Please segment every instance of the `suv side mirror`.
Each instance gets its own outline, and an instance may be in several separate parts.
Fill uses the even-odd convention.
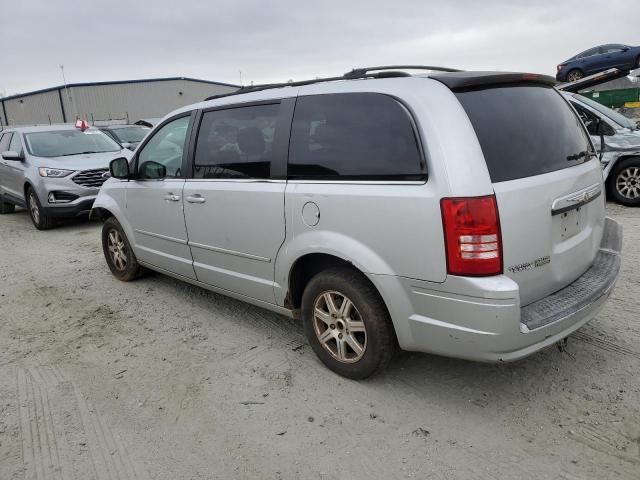
[[[147,161],[140,165],[139,170],[139,177],[142,179],[155,180],[164,179],[166,176],[166,167],[158,162],[152,161]]]
[[[606,135],[608,136],[613,135],[616,133],[615,132],[611,126],[606,122],[600,119],[599,118],[596,127],[596,131],[598,135],[602,136]]]
[[[21,154],[15,151],[6,151],[2,152],[2,158],[5,160],[16,161],[20,161],[23,159],[22,158]]]
[[[110,162],[109,167],[110,174],[112,178],[121,179],[130,179],[129,162],[125,157],[121,157],[115,159]]]

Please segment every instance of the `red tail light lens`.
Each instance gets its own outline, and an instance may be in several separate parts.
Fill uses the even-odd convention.
[[[497,203],[494,195],[479,197],[445,198],[440,201],[445,241],[447,264],[448,274],[464,276],[486,276],[502,274],[502,248]]]

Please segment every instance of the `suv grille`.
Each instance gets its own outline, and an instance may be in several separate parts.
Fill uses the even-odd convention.
[[[109,170],[105,168],[100,169],[89,170],[83,171],[75,175],[72,179],[75,183],[86,187],[97,188],[101,187],[106,180],[102,175]]]

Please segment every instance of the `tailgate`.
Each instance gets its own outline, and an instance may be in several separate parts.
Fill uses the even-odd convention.
[[[465,109],[477,134],[493,184],[498,206],[503,247],[504,273],[519,284],[521,305],[526,305],[563,288],[583,274],[594,261],[602,236],[604,221],[604,195],[601,169],[586,131],[573,110],[555,89],[543,85],[509,84],[462,91],[455,93]]]

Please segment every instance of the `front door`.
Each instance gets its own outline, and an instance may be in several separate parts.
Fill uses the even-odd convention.
[[[4,184],[5,192],[8,198],[12,198],[15,200],[24,202],[24,185],[25,177],[24,173],[26,160],[23,157],[23,160],[18,160],[4,161]],[[22,158],[24,155],[23,145],[20,133],[14,132],[10,142],[8,150],[17,152]],[[39,199],[43,204],[47,199]]]
[[[140,261],[182,276],[195,279],[183,212],[183,192],[185,183],[182,164],[185,153],[191,116],[187,115],[170,121],[156,131],[138,152],[136,156],[136,180],[131,182],[127,190],[127,208],[134,231],[134,251]]]
[[[289,102],[268,104],[253,105],[207,111],[203,113],[195,149],[192,178],[187,180],[184,191],[185,216],[195,272],[199,281],[227,290],[274,304],[274,260],[285,236],[284,201],[285,182],[284,178],[290,118]]]

